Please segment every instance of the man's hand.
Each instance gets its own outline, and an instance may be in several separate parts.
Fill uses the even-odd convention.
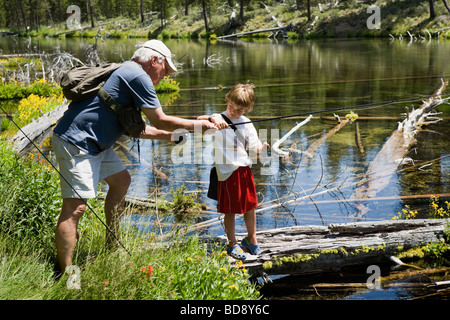
[[[210,120],[196,120],[201,124],[202,128],[203,133],[204,132],[210,129],[217,129],[217,127],[214,123],[209,121]]]
[[[215,124],[216,128],[220,130],[227,128],[228,128],[229,125],[228,124],[223,118],[223,117],[219,115],[219,116],[216,114],[212,114],[214,115],[210,116],[211,122]]]

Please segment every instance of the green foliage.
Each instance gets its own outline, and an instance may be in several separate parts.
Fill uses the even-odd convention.
[[[36,80],[29,85],[15,81],[11,81],[7,83],[0,81],[0,99],[20,99],[25,98],[32,94],[45,97],[48,97],[52,95],[59,95],[62,91],[61,87],[57,84],[52,82],[48,82],[42,79]]]
[[[13,151],[5,142],[0,142],[0,204],[0,233],[6,234],[14,238],[19,241],[25,239],[32,239],[38,243],[48,246],[53,236],[54,229],[56,225],[56,218],[59,213],[62,202],[59,189],[59,177],[51,168],[39,154],[35,156],[31,154],[24,159]]]
[[[431,195],[429,202],[429,211],[426,213],[424,218],[437,219],[443,219],[450,218],[450,205],[449,201],[444,201],[445,207],[440,204],[439,197]],[[402,211],[397,213],[398,214],[392,218],[398,220],[414,219],[418,217],[418,210],[412,210],[409,205],[405,205],[405,207]]]
[[[129,300],[166,299],[170,300],[181,299],[259,299],[259,293],[256,285],[249,282],[249,275],[240,262],[231,264],[225,251],[219,245],[212,245],[209,249],[194,236],[189,237],[177,236],[164,243],[156,243],[132,234],[123,234],[121,238],[131,255],[120,249],[106,251],[102,245],[102,228],[90,217],[85,217],[84,230],[77,245],[77,254],[73,263],[78,267],[79,289],[70,288],[70,276],[66,273],[56,282],[53,277],[52,266],[43,256],[41,250],[33,241],[19,243],[0,235],[0,299],[97,300],[125,299]]]
[[[417,218],[416,217],[419,211],[415,210],[411,210],[410,206],[409,205],[405,205],[405,207],[401,212],[397,212],[397,215],[392,218],[395,220],[404,220]]]
[[[368,37],[406,34],[407,30],[413,33],[423,32],[427,29],[432,31],[444,28],[448,25],[449,18],[443,1],[434,1],[436,18],[430,20],[430,7],[428,1],[414,1],[394,0],[390,1],[378,0],[363,4],[357,0],[333,2],[323,2],[319,11],[319,1],[313,0],[307,2],[291,0],[281,2],[268,0],[264,2],[270,8],[270,13],[265,10],[259,2],[246,0],[237,2],[243,6],[243,17],[240,16],[240,6],[236,7],[237,32],[241,32],[274,27],[273,15],[284,25],[293,24],[297,29],[291,36],[301,35],[305,37],[342,37],[363,36]],[[214,0],[189,1],[186,8],[186,0],[153,1],[149,0],[138,1],[130,0],[96,0],[90,2],[93,8],[95,29],[66,33],[64,37],[92,37],[100,35],[117,38],[129,37],[176,38],[184,37],[195,38],[207,38],[210,33],[223,34],[228,30],[228,23],[234,3]],[[3,0],[3,4],[0,8],[0,28],[14,29],[18,35],[27,37],[42,36],[50,36],[67,30],[66,25],[67,16],[65,12],[69,5],[77,5],[81,11],[81,25],[85,27],[92,24],[90,12],[86,5],[86,1],[78,0],[49,0],[45,2],[37,2],[33,0],[20,0],[21,10],[17,10],[17,2],[13,0]],[[380,6],[382,13],[381,29],[368,30],[366,23],[369,14],[365,11],[369,5]],[[206,29],[203,14],[203,2],[206,6],[209,31]],[[105,20],[115,22],[111,24],[104,24]],[[308,20],[308,3],[310,11],[310,20]],[[35,24],[38,20],[40,25]]]
[[[445,208],[439,204],[439,197],[435,196],[431,196],[430,198],[430,202],[429,206],[430,210],[429,213],[431,217],[435,219],[439,219],[450,218],[450,205],[449,201],[445,201],[446,208]]]
[[[180,85],[177,81],[173,80],[170,76],[165,76],[160,82],[156,87],[155,85],[155,91],[158,93],[170,93],[179,91],[179,85]]]
[[[450,252],[450,245],[444,240],[434,243],[430,243],[423,247],[423,249],[428,258],[435,259],[441,258]]]
[[[185,195],[186,187],[184,184],[175,191],[171,191],[173,198],[172,209],[174,216],[177,221],[187,221],[195,219],[200,213],[202,209],[202,205],[195,202],[196,197],[197,199],[197,194]]]

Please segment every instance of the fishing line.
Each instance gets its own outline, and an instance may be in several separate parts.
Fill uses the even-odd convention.
[[[258,122],[279,120],[289,118],[314,114],[318,114],[328,112],[333,112],[352,109],[364,109],[376,106],[382,107],[381,106],[403,102],[413,101],[420,100],[427,98],[435,97],[440,96],[450,96],[450,94],[434,94],[432,95],[420,96],[409,98],[397,99],[386,101],[363,104],[346,107],[339,107],[330,109],[315,111],[305,112],[288,115],[269,118],[257,119],[233,124],[234,126]]]
[[[28,136],[18,125],[8,113],[0,105],[0,109],[6,116],[18,129],[28,140],[54,169],[71,188],[76,194],[83,202],[94,215],[103,225],[106,229],[114,238],[131,257],[131,254],[117,236],[97,214],[92,207],[88,204],[86,200],[81,197],[80,195],[64,176],[63,176],[59,170],[52,162]]]

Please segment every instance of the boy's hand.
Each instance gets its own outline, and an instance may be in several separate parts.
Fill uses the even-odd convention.
[[[270,145],[266,142],[263,143],[256,147],[255,151],[257,152],[255,153],[261,153],[263,152],[267,153],[270,149]]]

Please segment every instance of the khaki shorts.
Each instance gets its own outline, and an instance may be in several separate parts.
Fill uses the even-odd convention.
[[[87,199],[96,197],[99,182],[110,176],[125,170],[123,162],[112,148],[103,151],[99,154],[94,156],[86,153],[74,145],[62,139],[58,135],[54,134],[52,138],[53,148],[59,166],[60,176],[61,193],[63,198],[80,198]]]

